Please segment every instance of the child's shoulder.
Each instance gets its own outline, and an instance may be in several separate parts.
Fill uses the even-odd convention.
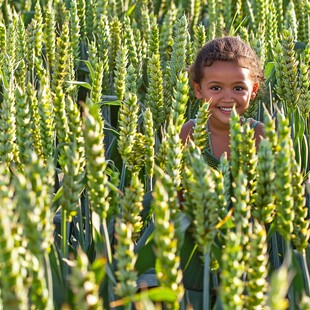
[[[265,137],[264,128],[264,123],[261,122],[252,118],[247,118],[246,121],[249,122],[250,126],[250,127],[254,129],[254,135],[256,142],[257,146],[259,144],[262,137]]]

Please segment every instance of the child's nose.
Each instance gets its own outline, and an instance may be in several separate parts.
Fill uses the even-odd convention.
[[[223,93],[223,100],[226,102],[232,102],[234,101],[233,94],[230,90],[224,90]]]

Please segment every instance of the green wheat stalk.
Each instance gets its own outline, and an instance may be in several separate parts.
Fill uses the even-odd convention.
[[[107,15],[108,6],[108,2],[107,2],[103,0],[98,0],[94,2],[96,3],[96,5],[95,9],[96,13],[96,16],[97,20],[100,20],[101,17],[105,15]]]
[[[310,308],[310,297],[304,294],[303,295],[300,301],[299,306],[301,310],[309,310]]]
[[[46,163],[50,161],[54,157],[55,135],[54,122],[55,124],[54,117],[54,113],[52,100],[52,96],[50,88],[50,81],[47,77],[47,74],[42,76],[40,88],[38,92],[38,108],[39,122],[40,138],[42,142],[42,154],[44,159]]]
[[[234,108],[231,113],[230,128],[230,138],[231,160],[231,172],[233,180],[237,179],[240,169],[241,171],[240,156],[240,146],[242,142],[242,127],[240,123],[240,118],[235,109],[236,108]]]
[[[114,85],[115,93],[117,97],[119,100],[123,100],[124,98],[125,91],[126,75],[127,74],[126,70],[128,62],[128,50],[127,46],[123,45],[119,49],[117,53],[115,62],[114,79]]]
[[[54,109],[53,109],[55,124],[56,137],[58,142],[58,146],[57,147],[59,155],[58,158],[60,162],[60,165],[62,165],[62,158],[64,155],[64,145],[69,141],[68,137],[69,133],[69,129],[67,115],[65,108],[65,96],[61,87],[57,87],[55,90],[54,101]]]
[[[262,139],[258,151],[257,176],[256,187],[256,191],[254,194],[254,199],[255,203],[254,206],[253,215],[262,223],[271,223],[274,218],[275,214],[275,191],[274,184],[275,180],[274,161],[274,156],[272,150],[272,146],[271,142],[266,139]]]
[[[46,53],[46,57],[47,65],[49,69],[49,72],[53,72],[53,66],[55,62],[56,37],[56,27],[55,12],[52,3],[52,1],[48,1],[47,6],[44,11],[44,15],[43,36],[45,45]]]
[[[283,0],[274,0],[274,2],[276,9],[277,14],[276,16],[277,24],[277,28],[279,32],[282,31],[283,26],[284,22],[284,7]]]
[[[36,31],[37,25],[37,21],[33,18],[30,23],[28,25],[26,29],[26,56],[26,60],[27,68],[29,72],[29,77],[30,81],[29,82],[34,80],[34,67],[35,49]]]
[[[183,285],[181,284],[182,278],[182,272],[180,268],[180,258],[177,253],[178,243],[175,230],[174,223],[170,220],[171,216],[170,205],[170,198],[167,189],[171,188],[172,181],[169,175],[165,174],[158,167],[156,174],[156,182],[154,190],[154,199],[151,203],[156,211],[155,216],[155,225],[154,238],[156,249],[156,263],[155,267],[156,273],[160,286],[171,288],[176,294],[179,299],[183,293]],[[178,308],[176,304],[178,299],[176,299],[172,308]]]
[[[81,172],[81,161],[75,143],[73,143],[65,147],[65,158],[63,165],[63,170],[64,176],[62,188],[63,194],[60,199],[60,204],[68,222],[71,222],[73,217],[77,214],[79,206],[79,200],[82,189],[82,180],[84,176]]]
[[[98,62],[99,61],[98,56],[98,51],[97,42],[94,40],[90,40],[88,43],[88,52],[87,50],[88,57],[88,61],[90,65],[91,69],[92,67],[93,69]],[[90,68],[90,75],[92,78],[92,71]]]
[[[72,301],[70,304],[75,308],[89,309],[96,310],[104,310],[103,301],[100,297],[100,290],[98,282],[98,277],[96,274],[96,269],[93,267],[97,264],[97,259],[91,266],[88,258],[86,254],[79,249],[77,255],[76,261],[71,261],[67,263],[71,266],[72,273],[70,273],[69,280],[70,286],[72,293]]]
[[[40,124],[39,126],[40,121],[38,102],[37,92],[34,87],[33,84],[28,83],[26,89],[28,105],[30,109],[31,113],[31,131],[33,143],[33,147],[34,151],[38,154],[39,157],[43,157],[43,144],[40,133]]]
[[[276,198],[275,202],[276,208],[276,215],[277,227],[279,232],[283,237],[286,241],[291,240],[291,235],[293,231],[293,224],[295,213],[293,207],[293,201],[291,198],[293,194],[292,179],[291,167],[292,155],[292,142],[290,136],[290,130],[288,126],[288,120],[283,114],[279,113],[278,116],[278,141],[279,149],[277,155],[275,159],[275,169],[276,173],[275,182],[275,190]]]
[[[17,25],[16,26],[17,30],[17,35],[16,46],[17,44],[16,51],[16,60],[20,62],[19,63],[17,70],[15,73],[15,75],[20,86],[24,88],[26,76],[27,75],[25,71],[25,63],[24,56],[26,53],[26,46],[25,35],[26,37],[24,22],[20,17],[17,21]],[[0,45],[4,46],[5,49],[5,45]]]
[[[137,86],[138,81],[138,77],[135,70],[134,66],[131,64],[130,64],[127,69],[127,72],[125,80],[125,92],[129,92],[133,93],[138,94],[138,84]]]
[[[93,104],[89,99],[85,108],[84,133],[85,145],[86,167],[87,190],[91,208],[94,211],[99,215],[101,222],[103,226],[107,257],[109,264],[111,261],[111,256],[109,240],[109,236],[107,230],[107,225],[106,220],[109,207],[109,202],[107,198],[109,193],[107,186],[107,182],[108,180],[106,172],[107,163],[106,163],[104,143],[103,121],[98,105]]]
[[[207,131],[206,128],[209,116],[209,110],[208,110],[210,102],[204,100],[200,105],[196,118],[196,122],[194,128],[193,135],[193,139],[195,143],[195,144],[201,151],[203,153],[205,149],[209,150],[210,146],[209,136]]]
[[[52,304],[51,293],[48,286],[48,276],[44,267],[44,253],[49,251],[53,241],[53,220],[51,211],[52,195],[52,189],[50,185],[53,179],[53,172],[51,165],[45,166],[43,162],[34,152],[29,154],[29,162],[25,166],[24,173],[15,172],[14,184],[16,192],[17,211],[19,215],[19,220],[23,228],[23,235],[31,258],[27,258],[29,262],[28,270],[32,276],[31,280],[30,297],[31,303],[34,307],[44,309],[52,309]],[[37,234],[32,233],[36,230]]]
[[[188,97],[188,83],[187,72],[180,73],[180,78],[177,83],[177,87],[174,93],[172,104],[172,109],[170,113],[169,123],[167,133],[167,147],[168,147],[166,164],[164,168],[165,172],[170,176],[173,181],[174,186],[177,191],[180,187],[181,181],[181,176],[182,148],[182,142],[179,134],[182,125],[184,121],[185,110]],[[179,206],[175,205],[173,213],[174,215]],[[166,147],[163,143],[160,147]]]
[[[309,2],[301,0],[299,0],[295,2],[296,10],[295,10],[298,23],[298,40],[305,43],[309,41],[309,20],[308,22],[309,16]]]
[[[110,35],[109,56],[109,65],[110,75],[109,79],[110,87],[113,88],[112,85],[114,85],[114,78],[113,76],[115,71],[116,65],[116,59],[115,55],[118,55],[120,50],[122,41],[121,40],[122,36],[121,35],[122,28],[122,24],[120,20],[116,17],[115,16],[109,21]]]
[[[150,184],[149,182],[150,190],[152,190],[152,182],[154,174],[155,156],[155,148],[154,127],[153,114],[152,114],[150,109],[148,107],[143,114],[144,118],[144,124],[145,138],[146,148],[145,171],[146,175],[149,176]]]
[[[240,163],[241,169],[245,175],[247,179],[247,189],[249,193],[249,199],[250,197],[249,204],[252,205],[253,203],[253,195],[256,188],[256,173],[257,159],[255,143],[254,134],[254,129],[250,129],[250,125],[247,121],[243,126],[242,141],[240,145]]]
[[[267,245],[267,234],[264,226],[260,224],[255,220],[254,223],[250,225],[251,232],[250,233],[251,236],[247,250],[250,254],[249,266],[247,270],[247,277],[246,290],[247,294],[245,297],[245,309],[260,309],[264,308],[266,300],[265,296],[267,289],[268,262]]]
[[[275,47],[279,39],[279,34],[278,36],[279,31],[277,30],[278,24],[273,21],[277,19],[276,15],[277,16],[278,12],[276,11],[276,7],[274,1],[269,3],[266,12],[266,20],[268,23],[268,25],[266,25],[266,39],[267,47],[266,45],[267,50],[266,52],[267,58],[268,60],[272,60],[274,59],[274,55]]]
[[[287,298],[287,293],[292,279],[292,275],[288,268],[290,262],[290,258],[286,255],[286,261],[277,269],[273,272],[270,279],[270,283],[267,292],[267,299],[265,309],[268,310],[272,310],[276,309],[283,310],[288,309],[289,305],[289,302]]]
[[[132,27],[128,27],[126,38],[126,43],[129,49],[129,55],[128,53],[129,61],[134,67],[137,75],[137,89],[138,89],[143,85],[144,81],[144,61],[146,57],[147,49],[145,40],[142,37],[140,29],[138,29],[136,23],[135,24],[133,20],[131,26]],[[125,28],[126,26],[128,24],[125,24]]]
[[[194,32],[193,37],[193,46],[194,56],[196,56],[201,48],[206,42],[206,29],[204,25],[202,24],[198,24],[194,27],[193,32]]]
[[[254,14],[255,18],[255,29],[258,30],[260,26],[260,21],[262,20],[266,20],[267,16],[268,5],[268,1],[264,0],[257,0],[256,2]],[[265,34],[266,29],[265,25],[262,33],[260,33],[260,35]]]
[[[202,1],[200,0],[198,1],[193,1],[191,2],[192,6],[190,29],[192,30],[197,26],[199,27],[202,15],[201,9],[202,3]]]
[[[144,165],[145,164],[146,148],[146,136],[143,134],[139,132],[135,133],[135,138],[132,147],[132,152],[129,157],[127,163],[127,168],[134,173],[140,171]]]
[[[81,29],[79,17],[78,12],[78,5],[77,0],[71,0],[70,3],[70,27],[69,25],[70,31],[70,35],[71,45],[74,62],[75,68],[79,67],[78,66],[81,55],[80,41],[81,35]]]
[[[85,1],[85,13],[84,17],[86,21],[86,30],[85,28],[87,38],[91,38],[96,28],[94,27],[95,25],[95,1]]]
[[[171,107],[172,101],[172,97],[173,91],[176,87],[179,76],[184,70],[186,66],[186,48],[188,37],[188,25],[186,17],[182,16],[176,23],[174,27],[174,34],[173,36],[174,42],[172,47],[171,58],[168,65],[171,71],[169,75],[169,84],[164,87],[168,87],[164,93],[166,101],[165,108],[165,114],[169,116],[169,111]]]
[[[138,62],[139,60],[138,51],[138,47],[139,43],[135,41],[135,35],[137,35],[137,30],[140,35],[140,31],[136,28],[135,21],[128,16],[125,16],[122,24],[124,29],[124,32],[122,38],[128,47],[128,58],[130,63],[134,65],[135,69],[137,69]]]
[[[293,39],[296,40],[298,36],[298,25],[295,7],[295,2],[291,1],[287,4],[287,5],[284,16],[284,25],[285,29],[282,31],[290,30],[290,33]]]
[[[77,13],[79,21],[80,28],[81,40],[85,42],[86,36],[86,4],[85,0],[77,0]]]
[[[233,183],[233,191],[232,204],[234,212],[233,215],[233,219],[235,226],[239,228],[242,234],[240,238],[241,238],[241,244],[245,250],[248,245],[250,238],[249,224],[251,215],[251,211],[250,198],[248,188],[248,181],[245,174],[240,169],[238,176]],[[245,251],[243,253],[243,261],[245,268],[248,268],[249,259],[250,253]]]
[[[7,46],[6,39],[7,33],[6,35],[7,30],[6,32],[6,26],[1,20],[0,27],[0,43],[2,47],[1,51],[0,53],[1,57],[0,59],[2,63],[4,56]]]
[[[0,117],[0,127],[1,131],[0,144],[0,162],[8,165],[15,160],[14,159],[18,158],[16,142],[16,110],[15,101],[12,82],[10,82],[10,85],[4,85],[3,90],[3,101],[1,105],[0,112],[1,116]]]
[[[308,296],[310,296],[310,276],[306,258],[306,249],[308,246],[310,234],[310,222],[308,216],[308,208],[306,204],[305,195],[305,191],[304,180],[303,175],[299,166],[294,158],[292,158],[291,168],[292,174],[292,180],[293,202],[294,215],[292,238],[292,243],[297,250],[301,254],[301,259],[302,273],[304,278],[305,290]]]
[[[31,114],[31,110],[29,104],[29,100],[27,100],[27,95],[18,85],[15,89],[16,111],[16,141],[18,149],[19,156],[19,160],[22,165],[25,164],[27,157],[27,152],[31,147],[33,142],[32,131]]]
[[[91,93],[90,94],[91,101],[95,104],[100,104],[102,100],[101,98],[102,96],[102,84],[104,72],[102,71],[104,70],[103,63],[100,61],[99,61],[95,64],[94,65],[94,75],[91,81],[92,85]]]
[[[85,144],[83,132],[83,122],[81,118],[79,105],[75,103],[71,97],[67,97],[66,104],[67,113],[69,130],[69,136],[68,134],[69,141],[69,145],[71,144],[75,144],[76,146],[76,151],[78,154],[78,161],[81,163],[79,164],[80,170],[79,168],[81,174],[84,170],[86,162],[85,157]]]
[[[300,79],[299,83],[300,95],[298,99],[297,104],[300,110],[301,115],[303,116],[304,120],[308,120],[306,119],[309,118],[310,108],[310,94],[308,90],[310,85],[309,78],[309,65],[306,65],[306,63],[301,63],[299,68],[300,70]]]
[[[7,25],[7,29],[6,40],[7,40],[6,45],[6,52],[8,57],[9,63],[8,65],[11,71],[14,67],[16,62],[17,44],[16,45],[17,37],[17,33],[15,23],[16,25],[16,17],[14,17],[14,21],[13,21]]]
[[[66,3],[64,2],[54,2],[53,5],[55,14],[56,28],[57,30],[58,28],[60,32],[62,29],[63,22],[67,19],[66,16],[67,9],[66,7]]]
[[[133,173],[131,177],[130,185],[124,189],[124,195],[119,202],[122,207],[122,214],[121,212],[122,220],[127,224],[132,225],[131,238],[133,241],[137,240],[140,232],[143,225],[142,220],[140,214],[143,209],[142,201],[144,194],[144,189],[143,185],[139,179],[138,173]]]
[[[159,56],[159,32],[158,25],[154,20],[153,22],[150,26],[150,31],[147,42],[148,43],[147,48],[147,57],[150,58],[155,54],[157,55],[158,54]]]
[[[126,221],[120,218],[116,218],[115,228],[116,238],[118,242],[115,247],[115,257],[117,264],[117,269],[115,273],[117,279],[117,283],[115,287],[115,293],[120,297],[129,297],[134,295],[137,291],[137,285],[136,281],[138,277],[138,274],[134,267],[137,257],[134,253],[134,243],[132,240],[132,235],[134,229],[132,223],[126,223]]]
[[[166,62],[170,60],[172,47],[174,41],[173,34],[173,25],[175,22],[177,18],[178,11],[175,4],[171,2],[171,6],[168,11],[167,14],[165,14],[163,18],[163,22],[159,30],[160,30],[159,39],[159,44],[160,52],[162,59]]]
[[[41,7],[39,1],[37,1],[35,5],[35,9],[34,20],[36,21],[35,36],[34,52],[36,57],[40,59],[42,55],[43,39],[43,19]]]
[[[212,171],[209,165],[205,162],[203,157],[199,148],[192,147],[193,149],[188,157],[188,165],[185,172],[183,181],[185,190],[184,197],[185,197],[184,210],[191,210],[189,216],[193,218],[193,235],[202,254],[204,263],[203,299],[203,309],[210,309],[211,304],[208,299],[210,287],[210,274],[211,250],[217,231],[216,226],[219,219],[219,207],[223,202],[224,195],[218,190],[223,187],[217,171]]]
[[[98,54],[99,57],[102,62],[104,75],[103,74],[103,78],[102,89],[104,93],[109,87],[109,74],[108,74],[110,69],[109,66],[109,51],[110,50],[105,47],[110,45],[110,31],[108,19],[106,15],[102,15],[99,21],[99,25],[97,33],[96,42],[97,42]]]
[[[0,270],[1,278],[1,289],[0,293],[1,305],[3,307],[8,307],[18,309],[28,309],[28,289],[24,282],[23,273],[24,271],[23,262],[20,256],[20,251],[16,244],[17,237],[15,232],[17,225],[17,218],[13,216],[13,213],[16,209],[16,202],[13,198],[14,189],[10,184],[10,176],[7,171],[5,165],[1,165],[0,168],[1,172],[0,183],[0,196],[1,204],[6,207],[0,209],[0,221],[1,223],[0,228],[1,236],[0,240],[1,248],[0,256],[1,272]]]
[[[143,0],[141,1],[140,10],[140,16],[141,34],[143,39],[147,42],[148,42],[148,39],[151,27],[151,18],[149,9],[148,4],[148,0]]]
[[[163,83],[163,75],[160,62],[160,58],[158,54],[152,55],[147,64],[148,82],[147,92],[146,97],[146,106],[150,108],[153,116],[155,129],[158,130],[163,122],[165,117],[164,106]]]
[[[244,283],[241,278],[243,274],[244,270],[243,253],[242,238],[242,234],[239,229],[235,232],[231,230],[227,231],[225,246],[222,253],[222,268],[220,276],[221,281],[220,292],[220,297],[222,304],[224,310],[235,309],[243,309],[244,303],[244,298],[243,294],[244,290]]]
[[[133,145],[133,141],[135,140],[135,136],[137,131],[137,125],[139,106],[137,100],[137,95],[129,93],[125,95],[125,97],[121,105],[119,113],[119,133],[118,146],[118,150],[123,161],[126,162],[130,156],[132,151]]]
[[[66,77],[68,73],[68,65],[69,59],[70,45],[69,28],[68,21],[65,21],[62,26],[62,30],[60,35],[57,39],[56,45],[57,57],[55,60],[55,71],[52,78],[52,83],[53,87],[52,88],[55,93],[59,92],[61,87],[62,88]]]
[[[276,46],[275,55],[275,70],[277,82],[275,88],[277,94],[286,108],[294,108],[298,99],[299,93],[297,90],[298,80],[297,66],[297,62],[294,49],[294,38],[292,34],[287,30],[283,30],[282,35],[282,44],[278,43]]]

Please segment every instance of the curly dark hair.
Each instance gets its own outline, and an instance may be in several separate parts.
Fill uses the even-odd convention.
[[[195,61],[190,68],[190,73],[193,81],[199,84],[203,77],[203,68],[207,66],[211,66],[215,61],[235,61],[242,67],[250,69],[251,76],[254,82],[260,83],[264,81],[264,77],[262,67],[259,59],[254,50],[248,44],[243,41],[238,37],[230,36],[216,38],[208,42],[202,47],[197,56]]]

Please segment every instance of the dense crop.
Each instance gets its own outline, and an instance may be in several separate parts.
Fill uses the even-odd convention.
[[[139,1],[67,0],[16,1],[0,0],[0,262],[0,309],[133,309],[199,309],[288,309],[310,309],[310,250],[309,245],[310,171],[310,88],[310,4],[308,0],[206,1],[143,0]],[[247,116],[264,121],[266,135],[257,151],[252,139],[253,131],[247,124],[241,125],[238,114],[233,113],[231,121],[231,162],[223,157],[217,170],[204,158],[204,149],[208,144],[208,136],[205,130],[208,102],[198,102],[193,94],[187,70],[201,46],[208,40],[225,34],[239,35],[255,49],[263,65],[266,81],[264,89],[247,111]],[[179,136],[182,124],[189,118],[196,118],[193,142],[184,147]],[[183,209],[178,208],[181,187],[185,200]]]

